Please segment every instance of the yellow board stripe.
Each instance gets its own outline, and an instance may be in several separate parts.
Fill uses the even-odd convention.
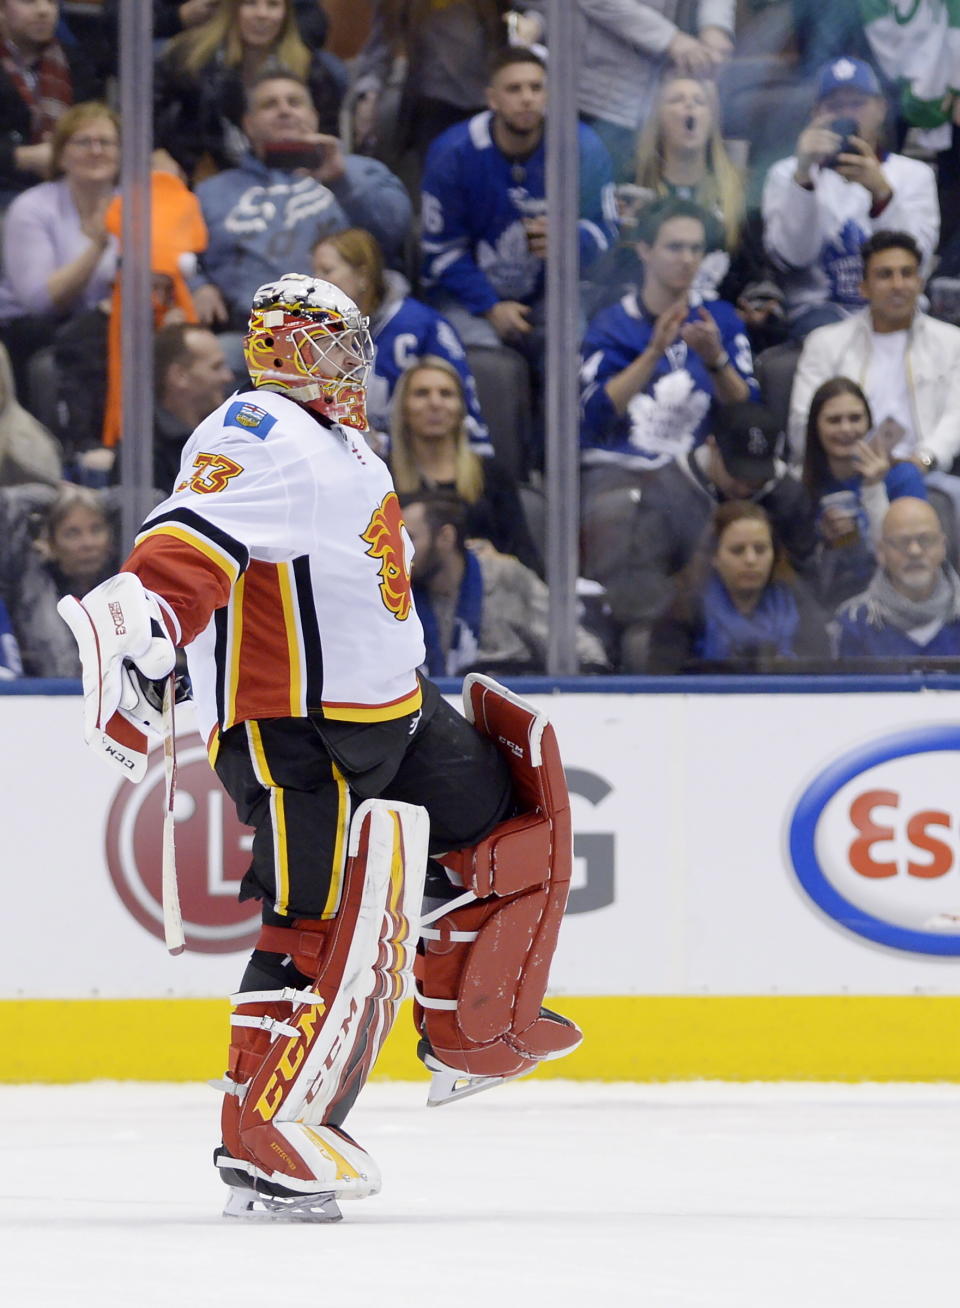
[[[270,808],[273,831],[274,859],[274,868],[276,884],[276,898],[274,909],[277,914],[287,914],[289,899],[289,872],[284,793],[283,788],[273,787],[270,791]]]
[[[136,537],[135,545],[154,535],[169,535],[198,550],[218,566],[229,578],[233,585],[241,574],[239,566],[233,557],[221,550],[208,539],[183,527],[168,522],[146,530]]]
[[[328,894],[321,917],[326,920],[332,918],[338,910],[343,883],[346,857],[346,843],[351,817],[351,801],[349,789],[344,776],[335,763],[331,762],[332,771],[338,792],[338,804],[337,827]]]
[[[656,1081],[700,1079],[814,1081],[960,1081],[960,997],[913,995],[909,996],[743,997],[554,997],[546,1004],[576,1021],[584,1031],[584,1042],[571,1056],[542,1064],[533,1079]],[[67,1082],[106,1079],[162,1081],[198,1081],[222,1075],[230,1035],[228,1003],[223,999],[77,1000],[0,1000],[0,1080],[8,1082]],[[427,1081],[418,1059],[409,1000],[405,1002],[375,1068],[374,1079]]]
[[[289,693],[290,715],[294,717],[305,716],[306,709],[303,699],[303,644],[300,634],[297,608],[292,583],[292,564],[280,564],[278,568],[278,580],[286,634],[290,678]]]
[[[236,698],[239,681],[239,667],[243,630],[243,609],[245,586],[245,575],[238,578],[228,603],[228,638],[227,642],[224,696],[225,718],[223,731],[236,724]]]

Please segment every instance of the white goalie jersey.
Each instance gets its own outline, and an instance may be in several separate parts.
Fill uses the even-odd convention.
[[[411,545],[388,470],[359,434],[339,426],[325,427],[296,402],[261,389],[234,396],[201,423],[184,448],[179,479],[173,494],[151,513],[125,566],[168,602],[180,620],[201,730],[205,739],[246,719],[306,716],[312,710],[331,718],[361,722],[399,718],[420,708],[420,692],[415,670],[424,658],[423,636],[410,593]]]

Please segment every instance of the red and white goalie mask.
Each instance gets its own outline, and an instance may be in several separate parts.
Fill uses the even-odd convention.
[[[363,431],[367,430],[366,386],[374,355],[368,317],[362,315],[354,302],[337,287],[325,281],[292,272],[259,288],[254,297],[244,348],[246,363],[254,386],[277,391],[340,424]]]

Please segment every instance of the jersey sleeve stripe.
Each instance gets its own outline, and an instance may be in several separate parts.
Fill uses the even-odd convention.
[[[166,523],[156,526],[152,526],[138,535],[135,542],[138,546],[146,540],[162,535],[171,537],[198,550],[221,569],[232,584],[236,582],[242,571],[233,555],[224,552],[209,540],[185,527],[174,523]]]
[[[226,532],[194,511],[184,508],[177,508],[147,520],[143,527],[137,541],[161,529],[180,528],[179,532],[170,532],[200,549],[203,543],[209,548],[205,551],[213,559],[226,558],[232,562],[222,564],[225,570],[237,576],[244,572],[249,562],[249,552],[247,547]]]

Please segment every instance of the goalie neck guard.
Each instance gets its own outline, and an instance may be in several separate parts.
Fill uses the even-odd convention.
[[[362,315],[354,302],[331,283],[304,275],[291,273],[260,287],[254,297],[244,349],[246,363],[254,386],[277,391],[331,420],[364,432],[368,426],[366,411],[366,387],[374,353],[368,318]]]

